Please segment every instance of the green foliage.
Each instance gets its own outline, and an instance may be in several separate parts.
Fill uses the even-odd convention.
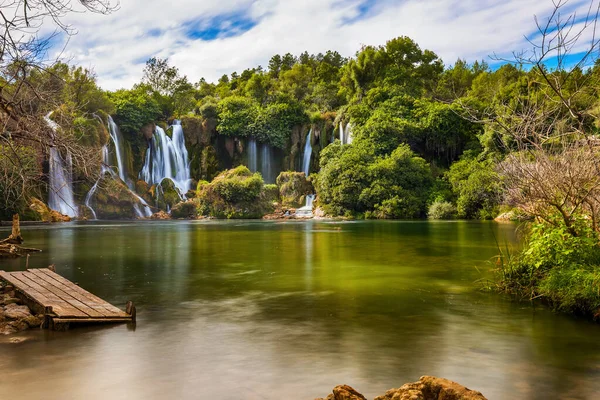
[[[527,238],[522,250],[505,264],[501,265],[499,286],[501,290],[533,298],[542,298],[558,310],[597,317],[600,310],[600,293],[597,288],[600,283],[600,244],[598,240],[598,233],[592,228],[590,219],[579,216],[572,222],[578,234],[576,236],[563,224],[561,216],[553,216],[549,221],[533,223],[527,233]]]
[[[258,111],[258,105],[251,99],[239,96],[233,96],[225,99],[218,103],[217,110],[219,121],[217,128],[220,134],[228,136],[236,136],[245,137],[253,134],[253,127]]]
[[[299,103],[294,102],[290,103],[274,103],[260,109],[253,127],[254,136],[260,141],[268,143],[279,148],[284,148],[288,140],[294,126],[297,126],[307,122],[308,118],[302,106]]]
[[[202,215],[220,218],[234,219],[245,218],[260,218],[272,209],[272,201],[263,192],[264,184],[260,173],[252,173],[244,166],[240,166],[234,169],[225,171],[220,174],[210,183],[202,182],[198,184],[197,192],[198,206],[198,212]]]
[[[496,165],[492,159],[480,160],[466,156],[452,165],[450,169],[446,174],[456,198],[458,214],[461,218],[493,219],[497,214],[503,188],[501,178],[496,171]]]
[[[428,219],[441,220],[451,220],[456,218],[457,214],[457,210],[455,206],[451,203],[446,201],[436,201],[429,207],[428,214]]]
[[[123,133],[136,134],[146,124],[153,122],[162,115],[160,105],[156,99],[148,89],[146,86],[138,86],[131,90],[121,90],[111,93],[110,97],[114,104],[116,111],[113,118]]]
[[[316,179],[316,188],[321,203],[326,213],[333,215],[355,216],[364,214],[370,218],[414,218],[424,215],[426,203],[432,181],[428,164],[421,158],[416,156],[407,145],[401,145],[388,156],[378,156],[372,146],[365,142],[357,142],[356,144],[343,146],[336,143],[325,148],[321,155],[321,171]]]

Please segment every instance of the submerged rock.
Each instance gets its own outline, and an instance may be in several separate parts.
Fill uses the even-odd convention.
[[[418,382],[408,383],[397,389],[390,389],[384,395],[376,397],[374,400],[487,400],[480,392],[469,389],[455,382],[446,379],[429,376],[422,376]],[[333,393],[324,399],[314,399],[317,400],[367,400],[364,396],[351,387],[346,385],[342,385],[334,388]]]

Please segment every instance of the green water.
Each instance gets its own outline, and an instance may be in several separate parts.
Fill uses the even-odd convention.
[[[426,374],[446,377],[483,392],[490,399],[600,399],[600,326],[474,289],[489,268],[487,261],[497,253],[495,240],[516,244],[516,225],[475,222],[157,222],[72,224],[22,228],[28,246],[41,248],[44,252],[30,257],[30,268],[56,264],[57,272],[120,307],[131,298],[139,308],[136,328],[123,325],[100,328],[80,328],[65,332],[30,331],[20,335],[31,339],[21,344],[8,344],[8,338],[0,338],[0,399],[310,399],[327,394],[336,384],[349,383],[370,398]],[[16,270],[25,268],[25,259],[0,262],[0,269]]]

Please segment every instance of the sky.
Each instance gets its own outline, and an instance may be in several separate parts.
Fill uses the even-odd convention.
[[[482,59],[490,62],[491,54],[508,55],[531,47],[524,37],[535,35],[535,15],[542,19],[554,8],[551,0],[169,0],[121,0],[120,8],[109,15],[86,13],[71,14],[65,21],[78,31],[65,44],[57,42],[54,50],[71,63],[94,69],[101,87],[108,90],[130,87],[140,80],[146,59],[154,56],[166,58],[194,83],[203,77],[209,81],[216,81],[220,76],[260,65],[266,67],[271,56],[288,52],[297,55],[305,51],[313,54],[335,49],[346,57],[352,56],[364,45],[383,45],[387,40],[403,35],[411,37],[424,49],[434,50],[449,66],[459,57],[471,62]],[[586,7],[590,0],[570,0],[570,9]]]

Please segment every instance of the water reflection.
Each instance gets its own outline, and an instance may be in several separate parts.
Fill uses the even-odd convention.
[[[489,223],[367,222],[356,223],[311,221],[307,223],[236,222],[194,222],[73,224],[64,226],[23,229],[28,245],[46,250],[29,261],[32,266],[56,263],[58,272],[121,307],[130,298],[138,305],[138,326],[134,332],[122,326],[99,329],[79,329],[66,332],[27,332],[33,341],[16,346],[0,343],[0,393],[25,400],[47,396],[47,387],[70,398],[135,399],[140,398],[246,399],[313,398],[328,393],[335,384],[349,383],[371,397],[425,374],[444,376],[481,391],[491,399],[594,398],[600,376],[599,326],[513,302],[503,297],[473,290],[474,284],[489,259],[496,253],[496,237],[515,242],[514,226]],[[24,268],[23,259],[2,263],[3,270]]]

